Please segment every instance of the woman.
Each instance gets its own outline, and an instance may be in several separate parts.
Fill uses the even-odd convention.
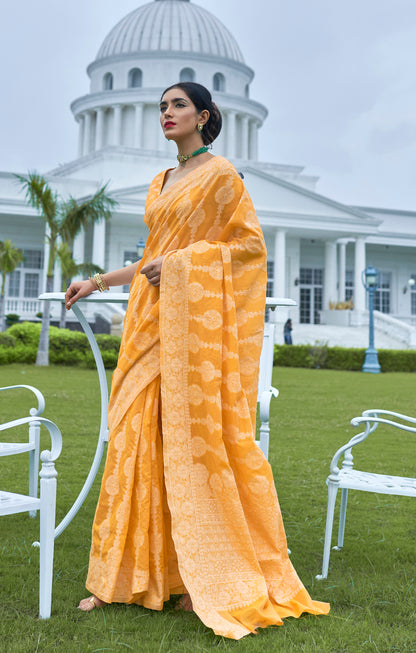
[[[319,614],[328,612],[329,605],[312,601],[300,582],[288,558],[286,541],[271,470],[254,439],[258,368],[262,341],[266,280],[266,250],[260,226],[242,180],[229,162],[206,151],[221,129],[221,116],[208,91],[197,83],[179,83],[165,90],[160,101],[160,122],[166,138],[176,142],[179,166],[161,173],[151,182],[144,215],[149,233],[143,260],[120,270],[95,277],[99,289],[132,282],[117,369],[114,373],[109,409],[109,449],[94,523],[87,586],[92,596],[80,602],[79,609],[87,611],[111,602],[136,603],[159,611],[172,594],[183,594],[181,607],[194,610],[204,623],[220,635],[238,639],[260,627],[282,623],[282,618],[308,612]],[[71,283],[66,295],[66,307],[97,289],[95,280]]]
[[[292,325],[292,321],[290,318],[285,322],[284,327],[284,343],[287,345],[292,345],[292,335],[291,333],[293,329]]]

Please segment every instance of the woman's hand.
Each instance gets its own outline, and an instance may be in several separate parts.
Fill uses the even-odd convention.
[[[89,280],[85,280],[81,281],[72,282],[68,288],[65,294],[65,307],[69,310],[74,303],[83,297],[90,295],[94,291],[98,289],[93,282]]]
[[[156,258],[149,263],[144,266],[140,271],[140,273],[145,275],[150,284],[154,286],[159,286],[160,282],[161,272],[164,255]]]

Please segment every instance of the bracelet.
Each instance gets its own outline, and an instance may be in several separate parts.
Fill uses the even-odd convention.
[[[99,291],[100,292],[108,291],[110,289],[109,288],[105,282],[102,275],[98,273],[97,273],[93,275],[95,276],[89,278],[90,281],[94,283]]]

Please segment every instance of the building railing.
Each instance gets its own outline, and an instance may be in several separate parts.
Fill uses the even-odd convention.
[[[18,314],[21,317],[26,317],[32,318],[36,316],[36,314],[42,310],[41,302],[37,298],[33,299],[10,298],[6,299],[6,303],[5,314],[12,313]]]
[[[406,343],[408,348],[412,348],[416,347],[416,328],[413,326],[408,324],[397,318],[376,310],[374,312],[374,327],[394,338]]]

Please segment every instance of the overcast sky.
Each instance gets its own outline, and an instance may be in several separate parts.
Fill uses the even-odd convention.
[[[321,177],[316,191],[344,203],[416,210],[416,0],[204,0],[197,0],[198,4],[216,15],[237,39],[247,64],[255,70],[255,79],[251,86],[251,97],[267,106],[269,115],[260,133],[259,159],[267,161],[305,166],[305,172]],[[70,102],[90,90],[85,67],[94,59],[103,40],[114,25],[129,12],[146,2],[138,0],[0,0],[0,88],[0,170],[24,172],[28,169],[47,170],[75,158],[77,150],[77,127],[69,108]]]

